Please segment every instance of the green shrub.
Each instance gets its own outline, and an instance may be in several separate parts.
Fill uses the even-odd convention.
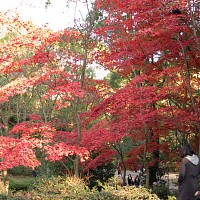
[[[86,196],[86,197],[90,195],[90,190],[86,185],[82,179],[79,179],[75,177],[70,177],[64,178],[59,176],[57,177],[50,177],[52,178],[42,177],[38,178],[34,185],[33,195],[39,196],[43,198],[44,199],[48,197],[51,199],[60,197],[61,200],[61,197],[65,199],[66,198],[72,199],[81,198]]]
[[[100,192],[102,188],[99,184],[99,182],[104,183],[106,183],[110,178],[114,176],[116,169],[116,168],[113,163],[105,163],[107,164],[103,164],[97,167],[96,169],[90,170],[89,178],[88,183],[89,188],[92,189],[94,187],[96,187]],[[97,156],[97,155],[93,155],[95,159],[95,156]]]
[[[157,190],[153,190],[159,194],[157,196],[154,192],[153,195],[150,190],[142,187],[136,189],[134,186],[130,187],[125,186],[123,187],[119,185],[116,178],[112,178],[107,182],[103,184],[99,180],[99,184],[103,189],[102,191],[98,191],[97,188],[90,189],[84,181],[85,180],[74,177],[62,177],[58,176],[56,177],[50,177],[52,178],[47,177],[27,178],[22,177],[14,178],[10,178],[12,187],[11,187],[14,192],[10,192],[9,198],[5,198],[3,199],[16,200],[50,200],[54,199],[65,200],[122,200],[140,200],[138,199],[144,200],[151,199],[156,200],[163,199],[174,200],[177,198],[171,197],[167,197],[164,189],[157,185]]]
[[[26,191],[27,191],[31,189],[32,187],[33,189],[34,178],[28,177],[9,177],[9,190],[16,191],[21,191],[19,190]]]
[[[170,195],[169,199],[172,200],[176,200],[178,198],[176,198],[178,195],[178,190],[173,189],[175,190],[170,190]]]
[[[174,196],[168,196],[168,200],[176,200],[178,199]]]
[[[0,195],[0,200],[29,200],[25,197],[23,196],[13,196],[15,197],[8,196],[4,196]]]
[[[7,200],[7,196],[3,194],[0,194],[0,200]]]
[[[8,173],[14,176],[31,176],[32,174],[32,169],[29,167],[22,166],[18,166],[11,169],[8,169]]]
[[[41,178],[37,178],[38,182],[35,183],[35,188],[31,191],[31,195],[32,199],[33,199],[37,197],[37,199],[48,200],[52,199],[67,200],[67,199],[74,200],[122,200],[127,199],[125,200],[152,199],[156,200],[160,199],[155,195],[157,194],[151,194],[150,191],[144,188],[126,187],[122,187],[120,186],[116,189],[115,185],[110,183],[102,184],[102,188],[105,188],[101,191],[99,191],[95,188],[94,187],[91,191],[89,188],[83,180],[75,177],[69,177],[65,178],[59,177],[54,177],[48,178],[45,177]]]
[[[156,194],[160,199],[168,199],[168,197],[170,194],[169,188],[164,184],[158,184],[153,188],[152,193]]]
[[[148,199],[159,200],[159,199],[156,194],[151,194],[151,191],[143,187],[136,188],[133,186],[129,187],[125,186],[125,187],[117,185],[116,187],[116,184],[118,184],[116,180],[116,177],[112,178],[111,178],[107,184],[104,184],[104,192],[110,192],[112,195],[112,200],[120,200],[124,199],[129,200]],[[108,199],[110,199],[109,197]]]
[[[16,196],[10,199],[9,197],[9,200],[27,200],[25,197],[21,196]]]

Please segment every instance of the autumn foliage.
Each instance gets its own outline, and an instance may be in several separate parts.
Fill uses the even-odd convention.
[[[93,28],[86,55],[83,50],[82,32],[74,29],[68,29],[58,32],[54,32],[44,27],[36,27],[30,22],[23,22],[16,13],[1,13],[0,21],[2,30],[1,51],[1,78],[0,99],[1,110],[8,114],[2,115],[1,127],[4,133],[0,138],[0,154],[2,159],[0,163],[0,169],[12,168],[19,165],[36,166],[40,164],[34,152],[37,148],[46,153],[46,159],[52,161],[62,160],[63,158],[78,155],[85,169],[95,168],[105,162],[110,162],[118,153],[115,147],[127,138],[134,143],[126,153],[125,166],[131,168],[137,163],[147,169],[155,165],[165,157],[164,161],[171,161],[180,146],[189,141],[198,152],[200,138],[199,97],[200,35],[199,20],[200,14],[198,1],[181,0],[173,1],[158,0],[154,1],[148,0],[141,1],[95,0],[95,9],[102,13],[101,25]],[[96,80],[87,74],[83,76],[86,59],[87,63],[86,69],[93,63],[97,63],[114,73],[118,73],[121,77],[121,88],[113,89],[102,80]],[[13,107],[15,99],[23,99],[23,103],[29,106],[24,115],[22,110],[16,124],[9,126],[9,117],[16,114]],[[90,157],[91,151],[98,152],[98,156],[93,160]],[[156,153],[160,151],[160,157]]]
[[[127,135],[133,140],[136,145],[128,154],[131,159],[126,161],[131,164],[140,156],[140,162],[148,166],[155,165],[155,161],[160,157],[153,157],[158,151],[162,152],[171,160],[180,155],[173,154],[177,151],[179,146],[187,142],[191,142],[198,152],[199,146],[199,135],[200,131],[199,122],[199,96],[198,92],[199,88],[199,55],[200,51],[199,40],[199,12],[198,3],[194,1],[161,1],[105,1],[97,1],[97,6],[105,12],[108,17],[104,20],[105,27],[97,29],[96,32],[109,45],[109,50],[101,51],[96,55],[107,68],[120,74],[131,81],[124,86],[111,97],[107,99],[94,111],[99,115],[105,112],[113,115],[111,126],[114,132]]]

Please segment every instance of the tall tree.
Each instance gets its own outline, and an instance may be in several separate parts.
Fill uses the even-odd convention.
[[[158,151],[166,151],[166,142],[161,139],[166,138],[169,134],[174,133],[174,139],[178,131],[178,145],[188,142],[193,142],[197,137],[196,146],[198,146],[199,136],[199,109],[198,88],[199,56],[199,28],[197,24],[199,17],[199,10],[195,1],[151,1],[147,0],[143,1],[106,1],[97,0],[95,2],[104,15],[107,16],[104,22],[104,26],[96,29],[97,38],[102,39],[108,48],[103,51],[99,51],[97,54],[99,61],[108,69],[114,70],[126,77],[130,78],[130,83],[118,91],[97,108],[98,112],[119,116],[112,119],[112,126],[117,130],[127,134],[138,144],[138,148],[132,149],[132,156],[137,158],[142,156],[143,163],[148,173],[158,160]],[[150,180],[150,185],[155,180],[155,172],[154,178]],[[169,145],[167,150],[170,151]]]

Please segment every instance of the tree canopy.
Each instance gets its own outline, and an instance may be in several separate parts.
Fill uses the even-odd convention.
[[[32,167],[37,167],[42,163],[38,156],[38,151],[42,152],[43,158],[52,162],[63,161],[67,158],[75,164],[75,174],[78,175],[80,171],[92,170],[105,163],[109,163],[115,158],[119,159],[124,169],[138,169],[144,166],[147,172],[158,166],[159,161],[165,166],[169,162],[176,162],[180,159],[176,152],[184,143],[191,143],[195,150],[199,153],[200,131],[199,77],[200,55],[200,14],[198,1],[179,0],[175,1],[159,0],[154,1],[148,0],[140,1],[96,0],[92,6],[85,20],[76,27],[55,32],[45,27],[37,27],[29,21],[23,21],[17,13],[12,12],[0,13],[0,24],[2,31],[0,45],[1,52],[0,65],[0,103],[1,115],[0,126],[1,132],[0,141],[0,169],[4,170],[21,165]],[[102,67],[111,73],[103,80],[96,79],[92,67],[93,65]],[[151,185],[153,180],[148,176]]]

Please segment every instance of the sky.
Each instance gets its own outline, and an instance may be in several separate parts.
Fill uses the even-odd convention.
[[[67,0],[51,0],[51,4],[46,10],[45,5],[45,0],[0,0],[0,11],[15,10],[19,13],[20,17],[25,20],[30,20],[35,24],[39,26],[41,26],[45,24],[50,28],[55,31],[63,30],[67,27],[72,27],[74,24],[74,19],[81,19],[86,15],[88,11],[85,5],[85,4],[79,2],[78,4],[72,3],[67,6]],[[108,71],[100,68],[101,69],[96,69],[96,74],[98,79],[102,79],[103,77],[107,75]]]
[[[45,0],[0,0],[0,11],[5,11],[9,9],[13,10],[17,10],[22,18],[26,20],[32,20],[34,24],[40,26],[48,23],[48,27],[56,31],[61,30],[67,27],[72,26],[74,25],[73,20],[74,22],[74,18],[79,19],[83,18],[82,17],[82,16],[86,16],[87,12],[86,6],[82,3],[77,3],[77,5],[74,3],[70,3],[68,7],[67,4],[67,0],[51,0],[51,4],[46,10],[45,5]]]

